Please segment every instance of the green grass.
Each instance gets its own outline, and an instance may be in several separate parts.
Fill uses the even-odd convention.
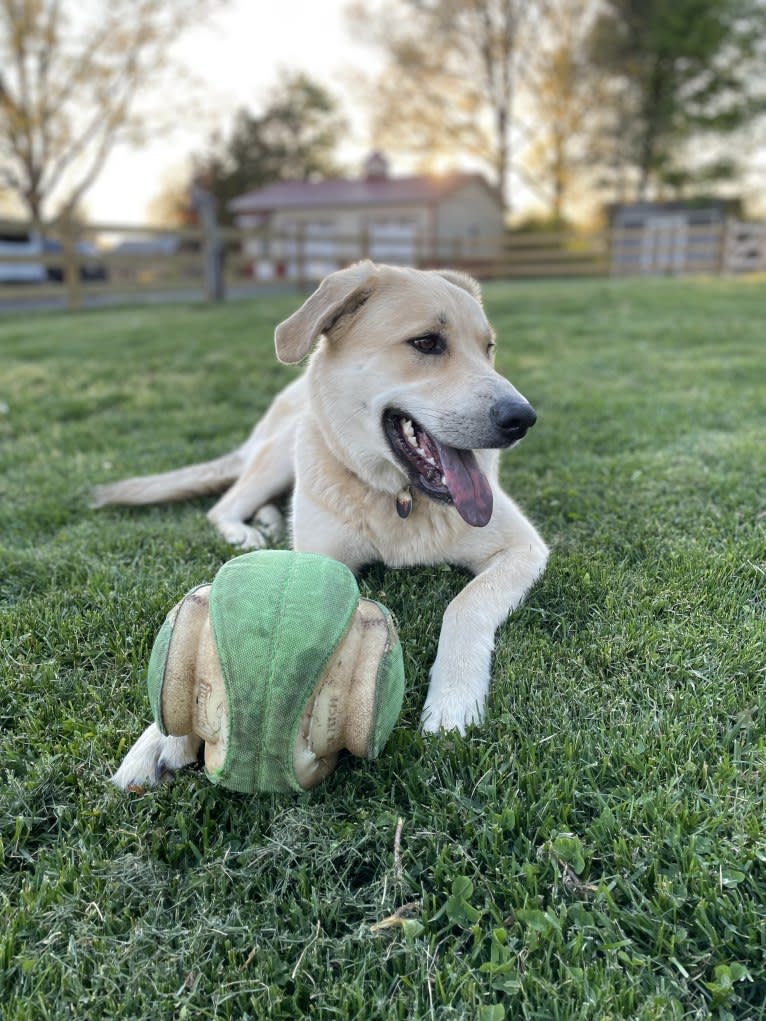
[[[503,460],[503,480],[554,548],[547,575],[499,635],[487,723],[468,737],[424,740],[416,730],[444,607],[465,579],[450,567],[395,572],[374,566],[363,576],[363,592],[388,604],[400,623],[409,683],[401,720],[380,761],[346,761],[324,786],[302,797],[246,797],[215,788],[193,769],[168,788],[126,799],[106,781],[148,719],[142,676],[155,633],[169,606],[231,554],[203,518],[206,503],[132,511],[86,509],[87,484],[212,456],[241,440],[279,386],[294,376],[272,357],[272,327],[295,306],[289,298],[209,308],[153,308],[7,319],[0,323],[0,641],[2,660],[0,844],[0,997],[7,1019],[87,1018],[578,1019],[766,1018],[766,489],[766,292],[762,281],[489,285],[486,304],[500,336],[499,366],[536,405],[540,421],[524,445]],[[403,819],[400,854],[393,851],[398,819]],[[371,928],[408,904],[395,923]]]

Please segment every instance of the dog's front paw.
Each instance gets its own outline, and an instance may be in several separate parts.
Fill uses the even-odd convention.
[[[111,782],[122,791],[142,790],[154,787],[173,778],[177,770],[196,761],[201,741],[192,735],[181,737],[164,736],[155,724],[151,724],[131,748],[117,771],[111,778]]]
[[[484,707],[489,685],[489,673],[488,664],[477,662],[448,649],[446,655],[441,648],[431,670],[429,687],[421,718],[421,730],[425,733],[435,734],[441,731],[457,731],[463,736],[468,726],[480,723],[484,714]]]
[[[480,723],[483,717],[483,707],[476,701],[469,703],[460,694],[452,694],[445,697],[435,698],[428,697],[424,706],[421,716],[421,729],[423,733],[432,734],[437,734],[442,731],[457,731],[463,737],[468,726]]]

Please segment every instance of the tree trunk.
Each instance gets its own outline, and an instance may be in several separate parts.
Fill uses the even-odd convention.
[[[497,140],[497,165],[498,189],[504,214],[510,212],[510,201],[508,193],[508,170],[511,156],[507,125],[507,114],[505,109],[499,108],[497,112],[496,120]]]
[[[42,202],[42,197],[35,191],[27,191],[21,196],[27,209],[28,217],[31,222],[31,231],[41,237],[43,233]]]

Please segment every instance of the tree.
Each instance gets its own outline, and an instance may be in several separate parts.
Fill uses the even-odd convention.
[[[591,166],[591,135],[594,113],[605,99],[603,75],[588,62],[586,48],[593,4],[591,0],[548,0],[544,29],[527,55],[523,102],[528,121],[535,126],[528,133],[528,143],[524,152],[524,163],[529,173],[546,186],[553,223],[564,224],[568,207],[589,182]]]
[[[164,97],[166,121],[169,110],[166,83],[170,49],[184,29],[202,18],[224,0],[100,0],[80,5],[62,0],[0,0],[0,186],[14,194],[37,224],[57,205],[60,211],[71,212],[99,174],[109,153],[119,141],[144,138],[151,125],[159,123],[157,111],[138,110],[137,101],[153,87]]]
[[[149,202],[147,210],[147,218],[150,223],[160,227],[187,227],[196,225],[197,219],[191,203],[188,175],[185,168],[177,168],[165,173],[160,182],[159,189]]]
[[[749,124],[765,107],[763,63],[766,52],[766,8],[762,0],[601,0],[601,11],[593,27],[589,45],[591,58],[608,75],[611,85],[612,104],[601,108],[601,160],[611,167],[612,186],[621,177],[624,184],[629,181],[640,199],[667,186],[677,191],[695,181],[722,179],[735,173],[736,161],[720,158],[714,143]],[[698,151],[706,140],[707,163],[691,155],[692,143]]]
[[[389,63],[371,91],[374,143],[392,152],[418,153],[427,165],[458,153],[481,160],[489,169],[505,206],[510,204],[510,177],[525,174],[514,148],[525,141],[529,131],[518,115],[518,96],[527,72],[526,51],[540,31],[547,7],[545,0],[391,0],[375,11],[359,1],[348,10],[351,26],[358,36],[381,49]]]
[[[254,114],[242,109],[235,115],[233,129],[227,141],[215,136],[211,141],[208,152],[196,160],[196,176],[202,176],[218,200],[219,214],[223,222],[232,219],[227,207],[231,199],[246,192],[277,181],[292,180],[308,180],[339,175],[341,169],[335,155],[347,125],[335,98],[326,90],[302,72],[283,75],[272,91],[262,113]]]

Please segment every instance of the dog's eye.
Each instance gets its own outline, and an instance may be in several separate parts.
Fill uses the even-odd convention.
[[[492,359],[496,346],[496,342],[490,341],[487,345],[486,352],[488,357]]]
[[[445,338],[441,334],[435,333],[431,333],[418,337],[410,339],[408,343],[421,353],[431,355],[438,355],[443,354],[446,350],[447,346]]]

